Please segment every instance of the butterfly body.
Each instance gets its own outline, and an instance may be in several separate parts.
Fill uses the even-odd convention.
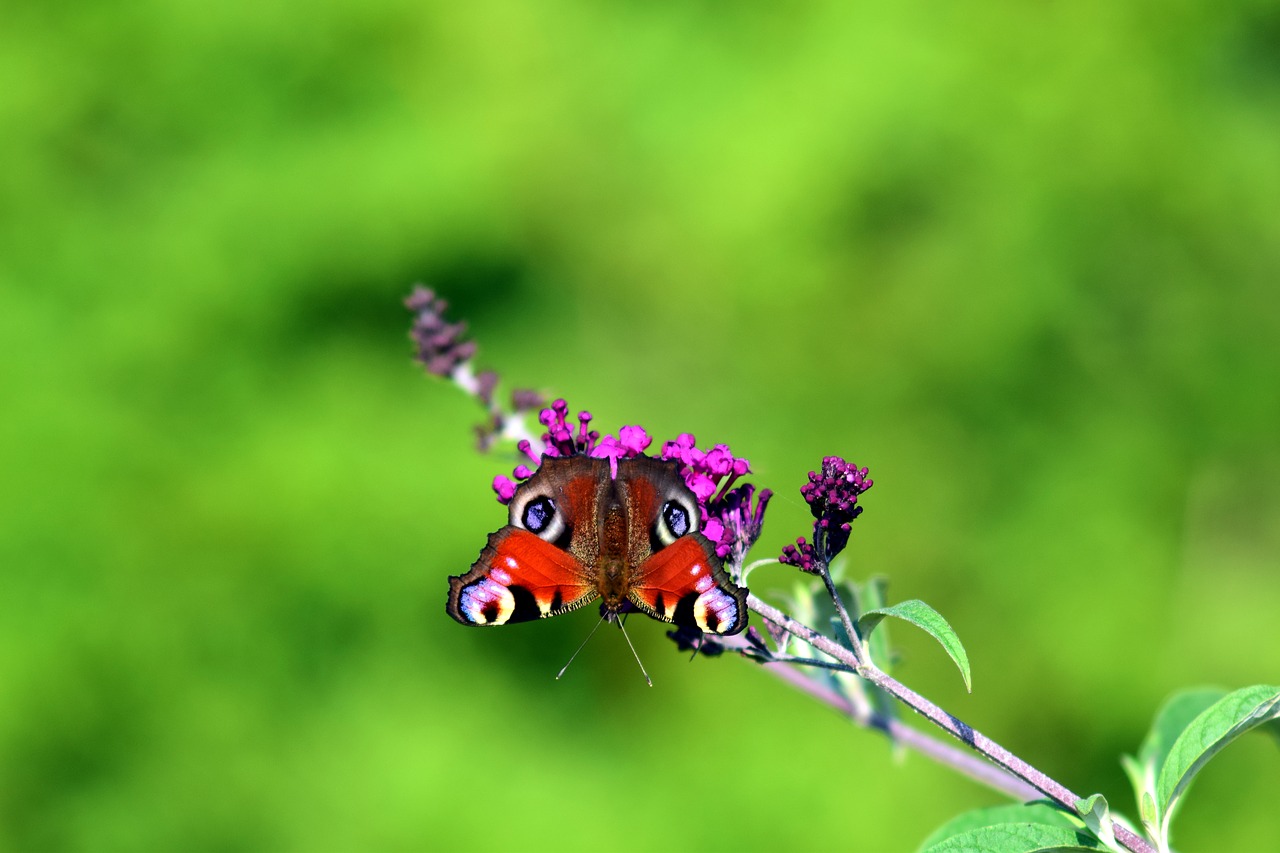
[[[699,532],[700,513],[696,499],[680,477],[677,463],[640,456],[617,460],[616,478],[608,460],[574,456],[546,458],[536,473],[518,488],[509,505],[509,524],[493,533],[469,573],[450,578],[449,615],[466,625],[498,625],[558,615],[600,599],[606,613],[615,616],[633,607],[656,619],[717,634],[737,633],[746,625],[746,590],[735,585],[725,572],[711,542]]]

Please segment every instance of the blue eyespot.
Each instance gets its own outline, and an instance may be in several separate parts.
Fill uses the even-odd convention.
[[[668,501],[663,506],[661,512],[663,522],[672,539],[678,538],[687,534],[691,528],[689,512],[684,506],[674,501]]]
[[[522,519],[524,527],[535,534],[544,532],[554,519],[556,510],[554,502],[549,498],[544,496],[532,500],[525,506]]]

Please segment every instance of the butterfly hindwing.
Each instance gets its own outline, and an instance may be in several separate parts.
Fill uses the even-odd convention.
[[[745,627],[747,620],[747,590],[734,584],[723,569],[710,541],[697,534],[690,534],[655,552],[643,563],[629,593],[628,599],[645,613],[657,619],[715,634],[736,634]]]
[[[589,603],[598,596],[597,588],[586,575],[582,566],[572,554],[523,529],[507,526],[490,535],[488,542],[468,574],[450,577],[450,589],[447,611],[456,620],[467,625],[485,626],[527,621],[560,614]]]

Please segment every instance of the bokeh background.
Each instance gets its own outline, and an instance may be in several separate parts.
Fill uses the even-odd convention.
[[[751,458],[758,483],[778,491],[757,556],[774,554],[809,523],[797,489],[824,453],[867,464],[876,480],[849,551],[852,575],[888,575],[891,599],[924,598],[950,618],[975,663],[972,696],[930,639],[898,628],[902,679],[1081,793],[1097,791],[1135,815],[1117,755],[1136,748],[1163,697],[1184,685],[1242,686],[1280,678],[1280,11],[1274,3],[586,3],[142,3],[9,4],[0,13],[0,478],[0,847],[15,850],[908,850],[945,818],[1001,797],[853,726],[739,659],[685,661],[647,620],[632,632],[657,686],[647,689],[618,636],[601,633],[560,683],[551,678],[594,622],[590,613],[497,631],[467,631],[443,614],[447,575],[463,572],[504,516],[488,485],[512,460],[472,453],[475,404],[412,365],[402,298],[417,280],[444,293],[481,343],[481,364],[593,410],[604,428],[640,422],[661,440],[685,430]],[[1280,754],[1253,734],[1209,765],[1174,829],[1183,850],[1254,850],[1275,843]],[[795,581],[779,567],[756,572],[753,589],[773,597]]]

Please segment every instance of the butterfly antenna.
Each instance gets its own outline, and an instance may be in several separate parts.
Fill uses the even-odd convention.
[[[556,680],[559,680],[564,674],[577,656],[594,635],[601,625],[606,621],[606,617],[602,616],[600,620],[580,645],[571,656],[569,660],[556,676]]]
[[[691,662],[697,657],[702,648],[705,638],[705,633],[700,633],[697,643],[694,647],[693,652],[689,660]]]
[[[618,624],[626,641],[631,649],[639,667],[648,685],[652,687],[653,683],[643,665],[634,646],[625,630],[623,620],[619,620]]]

